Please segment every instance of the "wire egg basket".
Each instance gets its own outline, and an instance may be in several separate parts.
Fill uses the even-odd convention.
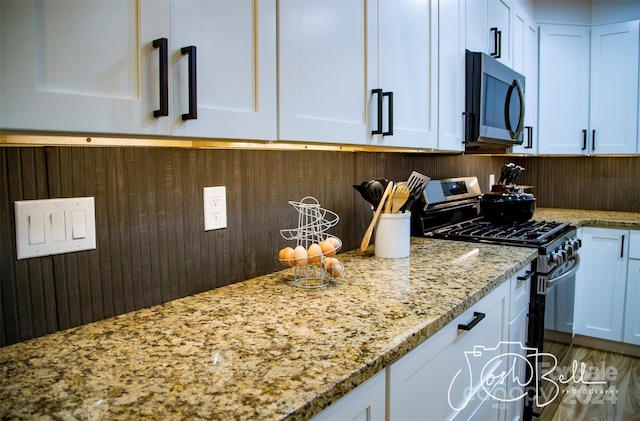
[[[341,240],[337,237],[328,235],[327,231],[339,222],[339,216],[334,212],[320,207],[319,202],[314,197],[308,196],[298,201],[288,201],[298,212],[298,223],[297,228],[283,229],[279,232],[285,240],[296,241],[296,247],[302,247],[307,251],[312,244],[328,243],[333,244],[331,248],[318,253],[300,258],[279,258],[280,262],[286,266],[294,266],[294,285],[303,288],[322,288],[327,285],[332,277],[340,277],[344,271],[344,267],[332,257],[342,246]],[[334,264],[330,267],[328,263]]]

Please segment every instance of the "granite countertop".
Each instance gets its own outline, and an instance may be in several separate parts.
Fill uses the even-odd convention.
[[[640,213],[630,212],[604,211],[551,208],[537,208],[533,219],[541,220],[569,222],[578,227],[585,226],[616,228],[640,229]]]
[[[374,257],[371,246],[366,252],[352,251],[338,255],[346,269],[344,276],[324,289],[304,289],[293,286],[293,268],[149,308],[49,335],[0,349],[0,418],[162,419],[185,418],[228,419],[308,419],[411,350],[535,258],[536,249],[412,238],[410,259],[383,259]]]

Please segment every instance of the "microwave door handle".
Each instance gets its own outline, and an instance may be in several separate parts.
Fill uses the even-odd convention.
[[[506,98],[505,107],[505,114],[506,126],[510,133],[511,139],[516,139],[520,136],[524,129],[524,121],[525,107],[524,96],[519,80],[515,79],[510,87]],[[514,88],[517,90],[520,107],[520,112],[519,116],[518,125],[514,133],[512,130],[510,123],[509,105]]]

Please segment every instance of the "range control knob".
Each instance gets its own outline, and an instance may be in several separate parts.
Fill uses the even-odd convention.
[[[561,250],[565,252],[569,256],[573,255],[573,254],[575,250],[574,245],[570,242],[572,241],[569,241],[561,247]]]
[[[563,264],[564,262],[564,258],[562,253],[558,251],[559,252],[553,252],[552,254],[551,261],[552,261],[559,266]]]

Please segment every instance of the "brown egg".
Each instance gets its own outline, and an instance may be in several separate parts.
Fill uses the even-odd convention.
[[[299,264],[297,265],[303,266],[307,265],[308,261],[308,254],[306,249],[302,246],[297,246],[294,250],[295,263],[293,264]]]
[[[341,262],[336,258],[328,258],[326,259],[325,260],[326,270],[329,275],[334,278],[337,278],[341,276],[344,270],[344,268]]]
[[[329,257],[333,257],[334,256],[336,252],[336,248],[331,242],[327,241],[323,241],[319,243],[319,244],[325,256]]]
[[[340,240],[335,237],[329,237],[324,241],[327,241],[333,244],[334,248],[336,248],[337,249],[341,244]]]
[[[314,243],[309,246],[308,251],[309,262],[313,263],[317,263],[321,261],[323,251],[319,245],[315,243]]]
[[[295,253],[294,249],[290,247],[286,247],[284,250],[282,263],[286,265],[291,266],[295,265]]]

